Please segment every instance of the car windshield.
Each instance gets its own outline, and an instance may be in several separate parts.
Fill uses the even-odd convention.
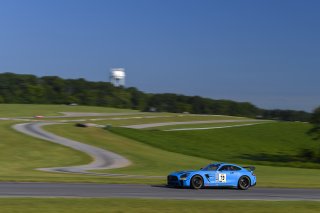
[[[209,164],[209,165],[202,169],[200,170],[207,171],[216,171],[218,169],[220,164]]]

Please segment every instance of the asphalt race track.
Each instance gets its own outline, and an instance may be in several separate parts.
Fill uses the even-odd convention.
[[[106,198],[110,197],[119,198],[145,198],[168,199],[204,200],[309,200],[320,201],[320,189],[291,189],[269,188],[251,188],[245,191],[233,189],[203,189],[199,190],[170,188],[161,185],[155,186],[149,185],[127,184],[88,184],[50,183],[0,183],[0,197],[65,197]]]

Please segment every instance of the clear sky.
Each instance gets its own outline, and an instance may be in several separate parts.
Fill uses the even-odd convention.
[[[156,93],[176,93],[188,95],[198,95],[215,99],[229,99],[239,101],[248,101],[260,107],[270,109],[274,108],[304,110],[310,111],[320,105],[320,0],[314,0],[104,0],[0,0],[0,72],[27,73],[39,76],[54,75],[64,78],[83,78],[93,81],[108,81],[109,68],[122,66],[127,72],[127,86],[133,86],[145,92]]]

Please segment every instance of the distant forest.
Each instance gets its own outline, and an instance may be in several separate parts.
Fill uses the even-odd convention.
[[[242,116],[254,118],[283,120],[286,121],[309,121],[311,114],[303,111],[287,110],[269,110],[261,109],[248,102],[239,102],[228,100],[217,100],[195,96],[190,96],[174,94],[151,94],[145,93],[133,87],[126,88],[122,87],[116,87],[108,82],[93,82],[82,79],[65,79],[55,76],[38,77],[33,75],[25,75],[10,73],[2,73],[0,76],[0,103],[14,103],[37,104],[70,104],[75,103],[80,105],[99,106],[136,109],[143,111],[166,112],[204,114],[218,114],[225,115]]]

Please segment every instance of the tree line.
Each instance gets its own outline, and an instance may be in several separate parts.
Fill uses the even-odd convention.
[[[190,96],[175,94],[151,94],[145,93],[133,87],[126,88],[122,87],[116,87],[108,82],[96,82],[88,81],[82,78],[78,79],[65,79],[55,76],[49,76],[39,77],[31,75],[8,73],[0,73],[0,103],[14,103],[37,104],[68,104],[75,103],[80,105],[99,106],[136,109],[143,111],[168,112],[203,114],[215,114],[239,116],[251,117],[265,119],[274,119],[288,121],[309,121],[311,114],[303,111],[287,110],[268,110],[259,108],[248,102],[239,102],[228,100],[217,100],[196,96]]]

